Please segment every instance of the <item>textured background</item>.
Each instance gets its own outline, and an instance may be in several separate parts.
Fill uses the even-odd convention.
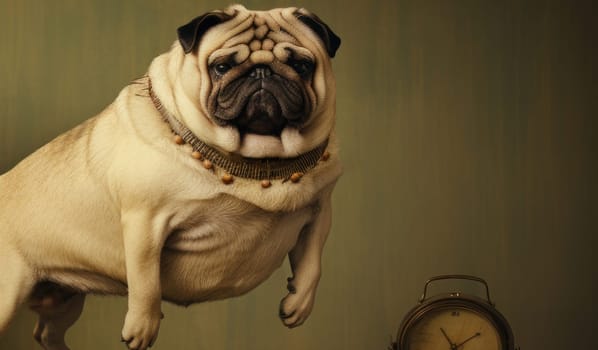
[[[334,64],[338,83],[338,130],[346,172],[336,189],[334,227],[324,255],[324,273],[315,310],[306,326],[290,331],[281,326],[276,315],[279,300],[284,294],[287,265],[257,289],[242,298],[181,308],[167,305],[156,349],[384,349],[407,311],[415,304],[427,277],[446,273],[467,273],[486,278],[499,310],[506,316],[522,349],[598,349],[595,330],[598,319],[598,260],[594,253],[598,247],[597,86],[597,56],[592,17],[597,8],[589,1],[319,1],[293,2],[317,12],[342,37],[343,43]],[[42,144],[103,109],[130,80],[143,75],[152,58],[170,47],[177,27],[205,11],[227,5],[216,1],[74,1],[0,0],[0,172],[6,171]],[[90,297],[82,318],[67,336],[74,350],[117,349],[126,307],[125,299]],[[32,313],[23,309],[0,340],[0,349],[37,349],[30,336],[34,321]],[[290,5],[291,1],[246,1],[248,7],[258,9]]]

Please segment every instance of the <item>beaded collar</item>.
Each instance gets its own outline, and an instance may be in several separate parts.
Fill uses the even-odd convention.
[[[233,155],[227,155],[212,147],[202,141],[165,108],[152,89],[151,81],[148,77],[148,87],[149,95],[155,107],[160,113],[163,119],[170,127],[174,135],[174,142],[180,145],[187,143],[192,147],[191,157],[201,162],[204,168],[213,171],[216,167],[221,168],[224,172],[221,179],[224,184],[232,184],[235,177],[257,180],[261,180],[262,187],[267,188],[271,186],[271,180],[281,180],[285,182],[290,181],[297,184],[305,173],[313,168],[321,161],[327,161],[331,155],[326,150],[328,143],[328,139],[312,150],[293,158],[249,158]]]

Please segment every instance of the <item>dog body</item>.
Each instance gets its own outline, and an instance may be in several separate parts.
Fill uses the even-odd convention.
[[[162,253],[162,285],[169,289],[163,291],[164,298],[182,304],[200,301],[213,296],[213,288],[222,289],[222,297],[234,296],[247,291],[262,281],[280,265],[285,255],[294,245],[302,228],[317,217],[322,207],[321,202],[338,175],[338,164],[334,157],[303,177],[300,184],[286,184],[263,189],[253,181],[238,179],[233,187],[226,185],[185,152],[185,148],[172,143],[172,134],[149,100],[136,96],[143,91],[137,86],[133,85],[124,89],[114,104],[101,114],[61,136],[37,151],[8,173],[0,177],[1,199],[2,244],[8,250],[23,252],[28,265],[33,266],[36,280],[49,280],[87,292],[126,294],[125,254],[123,240],[123,224],[128,212],[143,211],[148,225],[145,240],[150,240],[152,231],[160,232],[155,239],[166,248]],[[145,117],[132,120],[130,112],[131,108]]]
[[[29,299],[40,316],[34,335],[46,350],[68,349],[64,343],[64,332],[80,315],[85,293],[127,294],[129,305],[121,337],[131,349],[145,349],[155,342],[161,317],[160,302],[164,299],[181,305],[242,295],[261,283],[289,256],[293,276],[288,283],[289,293],[282,301],[279,309],[285,325],[292,327],[302,324],[311,311],[319,278],[321,253],[331,224],[331,193],[341,171],[334,133],[334,85],[328,55],[333,56],[340,43],[328,27],[302,9],[278,9],[267,12],[253,12],[236,5],[224,11],[211,12],[179,28],[179,39],[169,52],[154,59],[146,76],[124,88],[114,102],[98,115],[52,141],[0,177],[0,332],[6,327],[17,306]],[[262,159],[266,167],[280,159],[305,166],[301,156],[322,147],[321,157],[304,171],[281,178],[258,178],[238,172],[237,165]],[[193,143],[173,135],[173,124],[171,117],[187,131],[234,165],[218,167],[198,152]],[[310,56],[297,67],[289,69],[291,56],[299,54]]]

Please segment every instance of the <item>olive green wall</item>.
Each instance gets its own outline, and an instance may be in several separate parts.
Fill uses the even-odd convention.
[[[521,349],[597,349],[595,334],[598,314],[597,204],[598,190],[596,52],[591,17],[597,10],[590,2],[572,1],[311,1],[246,1],[247,7],[259,9],[296,4],[311,9],[330,24],[344,41],[334,63],[338,84],[338,129],[346,171],[335,192],[334,228],[324,253],[324,273],[315,310],[307,324],[290,332],[277,321],[277,305],[285,290],[286,266],[260,287],[242,298],[181,308],[167,305],[156,349],[385,349],[404,315],[415,304],[427,277],[448,273],[467,273],[486,278],[499,310],[509,319]],[[168,49],[175,37],[175,29],[196,15],[227,4],[215,1],[74,1],[0,0],[0,172],[6,171],[39,146],[105,107],[127,82],[142,75],[153,57]],[[126,307],[124,298],[89,298],[83,317],[67,336],[74,350],[117,349]],[[23,309],[0,340],[0,349],[37,349],[30,336],[34,320],[32,313]]]

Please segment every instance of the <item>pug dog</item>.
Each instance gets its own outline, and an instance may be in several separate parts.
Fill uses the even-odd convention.
[[[237,4],[222,11],[209,12],[178,28],[178,39],[169,51],[153,60],[147,74],[124,88],[113,103],[98,115],[51,141],[0,177],[0,331],[5,330],[17,307],[26,302],[40,315],[33,334],[45,350],[65,350],[64,333],[79,318],[86,293],[128,295],[128,306],[121,337],[129,349],[147,349],[153,345],[161,322],[161,300],[183,305],[243,295],[262,282],[289,257],[292,275],[287,282],[288,293],[278,306],[283,324],[291,328],[302,324],[311,312],[321,271],[321,255],[331,224],[331,192],[342,172],[335,135],[335,85],[330,60],[339,48],[340,40],[324,22],[304,9],[289,8],[252,12]]]

